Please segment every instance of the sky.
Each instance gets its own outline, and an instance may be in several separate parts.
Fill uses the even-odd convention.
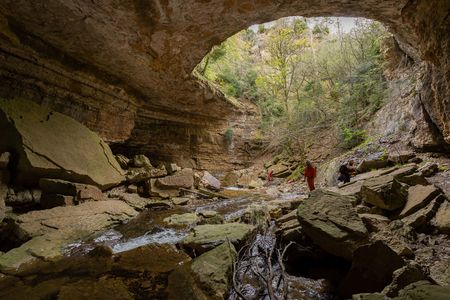
[[[329,19],[335,20],[339,20],[341,25],[342,31],[344,32],[348,32],[355,26],[354,22],[359,18],[349,17],[332,17]],[[324,18],[307,18],[307,21],[309,25],[313,25],[319,22]],[[334,23],[333,25],[329,26],[330,30],[333,34],[337,32],[337,27]],[[258,29],[258,24],[254,25],[253,25],[249,28],[255,31]],[[264,23],[265,27],[271,27],[272,22]],[[287,17],[290,18],[296,18],[294,17]]]

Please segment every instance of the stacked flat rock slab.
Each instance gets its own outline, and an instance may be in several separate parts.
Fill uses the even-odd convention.
[[[56,179],[43,178],[39,180],[39,184],[43,192],[40,203],[42,208],[50,208],[60,206],[73,205],[89,201],[100,201],[105,199],[101,190],[95,186],[65,181]]]
[[[441,194],[430,202],[427,206],[406,217],[402,218],[402,220],[405,224],[414,228],[419,228],[424,225],[432,219],[436,214],[442,202],[446,200],[445,196]]]
[[[351,261],[354,250],[368,241],[368,232],[361,219],[353,208],[351,203],[354,197],[341,195],[336,193],[320,190],[315,190],[310,195],[310,197],[300,204],[297,210],[298,220],[302,227],[304,233],[323,249],[332,254]]]
[[[417,185],[409,187],[408,192],[407,200],[405,205],[399,215],[399,219],[405,217],[414,213],[420,209],[426,206],[437,196],[441,193],[440,189],[432,185],[425,186],[421,185]]]
[[[83,125],[67,116],[46,109],[31,101],[19,100],[8,100],[0,99],[0,131],[3,135],[0,141],[0,149],[13,149],[17,156],[17,166],[15,172],[15,183],[27,186],[36,185],[40,178],[48,177],[94,185],[102,189],[108,188],[118,184],[124,179],[124,173],[107,144],[96,134]]]
[[[406,187],[396,180],[393,175],[389,174],[369,179],[365,181],[361,188],[361,195],[364,201],[371,204],[383,209],[390,211],[402,208],[406,201],[407,193]]]
[[[172,175],[160,178],[151,179],[146,182],[146,186],[149,194],[152,196],[156,196],[164,198],[175,197],[179,196],[180,192],[180,188],[184,188],[189,189],[194,185],[194,173],[192,169],[186,168],[180,171],[175,173]]]

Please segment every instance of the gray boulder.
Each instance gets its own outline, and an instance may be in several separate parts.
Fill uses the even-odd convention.
[[[378,177],[369,179],[365,181],[361,188],[361,192],[360,193],[364,201],[380,208],[385,209],[391,211],[403,207],[406,201],[407,194],[407,190],[405,186],[399,182],[390,174]]]
[[[353,197],[340,195],[332,192],[320,190],[315,190],[309,195],[311,196],[299,205],[297,211],[298,220],[303,229],[304,233],[323,249],[331,254],[342,257],[350,261],[352,258],[354,250],[368,241],[368,232],[361,219],[353,208],[351,204]]]
[[[380,292],[391,282],[392,275],[394,271],[404,266],[405,264],[404,260],[388,246],[380,241],[378,241],[371,244],[362,246],[356,250],[355,250],[351,268],[346,276],[341,283],[338,290],[340,295],[345,297],[349,297],[354,294]]]
[[[424,186],[422,185],[418,185],[412,186],[408,189],[408,194],[406,203],[399,215],[399,218],[402,218],[412,214],[429,204],[437,195],[441,193],[440,189],[433,185]]]
[[[107,144],[95,133],[71,118],[59,113],[51,111],[30,101],[22,100],[8,100],[0,99],[0,131],[2,135],[0,142],[0,149],[13,149],[17,156],[17,164],[15,172],[15,183],[26,186],[36,186],[39,178],[48,177],[95,185],[102,189],[108,188],[118,184],[124,179],[124,173]]]

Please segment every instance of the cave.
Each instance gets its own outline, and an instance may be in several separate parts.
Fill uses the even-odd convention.
[[[395,295],[407,285],[426,278],[431,282],[417,288],[445,294],[450,277],[440,276],[448,269],[450,165],[450,0],[384,0],[153,0],[2,0],[0,6],[0,132],[0,176],[0,196],[5,196],[0,205],[0,297],[7,299],[35,294],[43,299],[70,299],[70,295],[87,289],[93,298],[128,299],[177,298],[181,292],[194,299],[224,298],[241,299],[229,281],[232,268],[246,262],[236,260],[246,251],[249,264],[257,265],[263,256],[278,274],[270,278],[296,285],[306,283],[324,299],[337,299],[361,292],[379,293],[391,282],[399,285],[386,292]],[[264,146],[253,134],[261,122],[261,113],[253,102],[233,102],[217,87],[195,75],[195,69],[214,47],[250,26],[293,16],[312,17],[360,17],[380,22],[390,33],[385,50],[387,82],[394,81],[399,70],[409,78],[407,96],[398,91],[371,125],[382,133],[402,127],[403,139],[414,151],[405,155],[385,149],[364,168],[357,184],[323,184],[324,189],[284,190],[269,194],[273,167],[279,166],[277,156],[258,170],[253,164]],[[283,188],[292,183],[289,176],[297,171],[297,181],[303,173],[303,157],[289,159],[289,174],[275,174]],[[53,161],[27,144],[27,135],[18,131],[29,117],[37,126],[23,125],[35,133],[33,143],[52,155]],[[342,157],[323,167],[324,172],[337,172]],[[424,203],[408,205],[408,196],[418,193]],[[336,289],[344,280],[352,289],[340,294]],[[192,272],[214,269],[202,278],[193,277]],[[355,277],[369,284],[360,289],[351,282]],[[402,273],[391,281],[394,271],[406,268],[406,285]],[[208,281],[220,272],[216,291]],[[13,140],[19,150],[5,147],[7,138]],[[219,238],[209,242],[208,233],[218,231]],[[370,278],[382,277],[375,288],[370,285]],[[11,103],[16,103],[27,115],[18,114]],[[48,140],[44,139],[58,130],[58,124],[67,125]],[[38,164],[22,160],[28,155],[34,157]],[[369,263],[364,259],[372,255],[382,257]],[[382,196],[374,189],[384,187]],[[428,180],[439,172],[437,181]],[[256,193],[264,186],[266,194]],[[235,182],[225,186],[226,179]],[[426,162],[418,154],[431,160]]]

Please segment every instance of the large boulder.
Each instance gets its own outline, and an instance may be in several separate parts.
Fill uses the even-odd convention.
[[[440,189],[433,185],[429,185],[425,186],[421,185],[417,185],[415,186],[411,186],[408,190],[408,194],[406,203],[403,209],[399,214],[399,218],[405,217],[414,213],[420,209],[428,205],[431,201],[433,199],[441,192]]]
[[[210,251],[203,254],[194,260],[192,264],[191,269],[196,276],[199,284],[207,290],[212,299],[224,299],[228,291],[231,281],[233,264],[237,255],[233,245],[229,243],[223,243],[223,244]]]
[[[360,194],[365,202],[369,203],[378,207],[384,209],[391,211],[403,207],[406,201],[407,192],[406,187],[395,179],[393,175],[389,174],[369,179],[365,181],[361,188]]]
[[[220,190],[221,186],[221,182],[211,174],[209,172],[205,171],[202,177],[200,182],[203,187],[214,190]]]
[[[348,260],[352,260],[353,251],[361,245],[367,242],[368,232],[362,221],[352,206],[353,197],[340,195],[332,192],[320,190],[315,190],[310,195],[310,197],[300,204],[297,210],[297,216],[305,234],[324,250],[334,255],[342,257]]]
[[[161,178],[156,179],[156,185],[162,189],[171,189],[186,188],[190,188],[193,186],[194,182],[194,175],[193,170],[189,168],[186,168],[172,175]]]
[[[356,250],[355,249],[352,265],[347,275],[340,284],[339,293],[341,296],[348,297],[353,294],[362,293],[381,292],[391,281],[393,272],[405,265],[404,260],[388,246],[380,241],[367,245],[362,246]]]
[[[220,224],[208,225],[210,224],[196,226],[182,242],[183,247],[194,250],[197,253],[202,253],[213,248],[218,245],[228,240],[233,243],[238,243],[244,239],[249,234],[253,231],[255,227],[251,225],[239,223],[226,223],[224,224]]]
[[[28,185],[37,185],[39,178],[48,177],[95,185],[102,189],[116,185],[124,180],[124,173],[107,144],[95,133],[71,118],[59,113],[51,111],[30,101],[20,100],[8,100],[0,99],[0,131],[2,135],[0,142],[0,149],[13,149],[17,162],[14,179],[17,184]]]

